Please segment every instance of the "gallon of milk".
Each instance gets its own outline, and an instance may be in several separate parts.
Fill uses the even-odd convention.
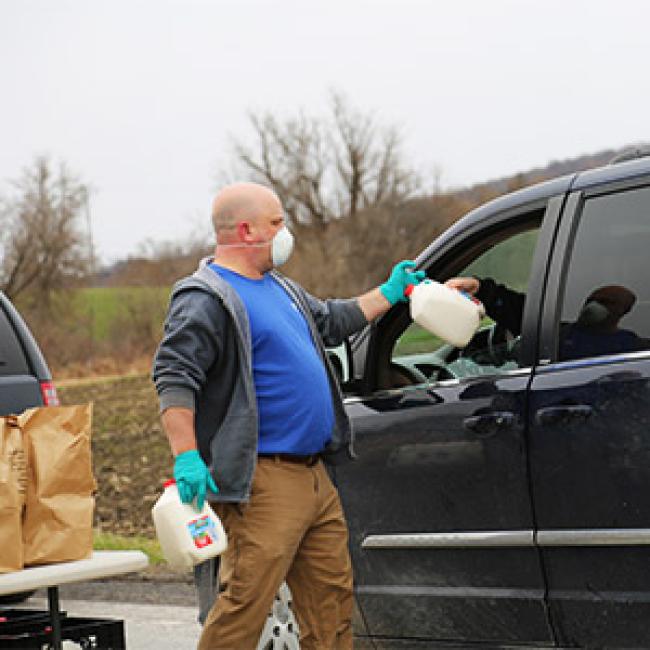
[[[170,565],[177,568],[187,568],[220,554],[227,548],[227,538],[221,521],[206,501],[202,510],[198,512],[193,505],[182,503],[174,479],[164,482],[164,491],[153,507],[152,514],[157,536],[164,555]]]
[[[417,285],[410,285],[405,292],[410,299],[410,311],[412,319],[424,328],[439,337],[457,347],[465,347],[476,331],[485,313],[482,303],[470,295],[450,288],[443,284],[428,279]]]

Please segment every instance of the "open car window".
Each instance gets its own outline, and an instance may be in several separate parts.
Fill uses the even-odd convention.
[[[488,315],[483,319],[477,332],[465,348],[457,348],[435,336],[412,321],[395,341],[390,358],[389,382],[391,387],[428,382],[433,382],[477,376],[498,374],[519,368],[518,352],[520,347],[521,320],[534,252],[539,230],[538,225],[532,224],[526,231],[507,234],[477,253],[473,260],[454,275],[465,276],[474,276],[484,281],[484,287],[490,286],[490,304],[485,303]],[[504,315],[504,303],[508,307]]]

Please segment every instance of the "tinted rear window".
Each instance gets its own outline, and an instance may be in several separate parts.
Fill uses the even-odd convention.
[[[587,199],[584,205],[573,248],[568,274],[561,322],[559,328],[560,359],[566,360],[621,353],[636,352],[650,349],[650,288],[648,284],[650,269],[650,188],[644,187]]]
[[[0,376],[31,374],[29,368],[28,364],[17,336],[11,324],[1,307],[0,309]]]

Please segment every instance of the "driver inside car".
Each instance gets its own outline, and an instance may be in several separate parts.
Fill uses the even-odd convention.
[[[586,298],[575,322],[562,324],[560,331],[560,360],[568,360],[610,354],[638,351],[648,348],[648,341],[641,338],[633,331],[619,327],[620,320],[631,311],[636,301],[636,295],[626,287],[615,285],[606,285],[593,290]],[[469,293],[477,297],[484,305],[488,316],[515,336],[520,336],[522,316],[525,300],[525,294],[513,290],[489,278],[479,279],[475,277],[456,277],[448,280],[445,284],[451,288]]]
[[[473,277],[457,277],[449,279],[444,283],[450,288],[470,294],[482,302],[489,317],[511,333],[515,337],[520,335],[522,317],[525,300],[525,294],[516,291],[489,278],[481,278]]]

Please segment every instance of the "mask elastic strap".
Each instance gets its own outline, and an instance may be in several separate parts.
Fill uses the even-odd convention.
[[[229,244],[222,244],[217,241],[216,246],[218,248],[235,248],[258,247],[263,247],[268,245],[273,239],[264,242],[249,244],[245,243]]]

